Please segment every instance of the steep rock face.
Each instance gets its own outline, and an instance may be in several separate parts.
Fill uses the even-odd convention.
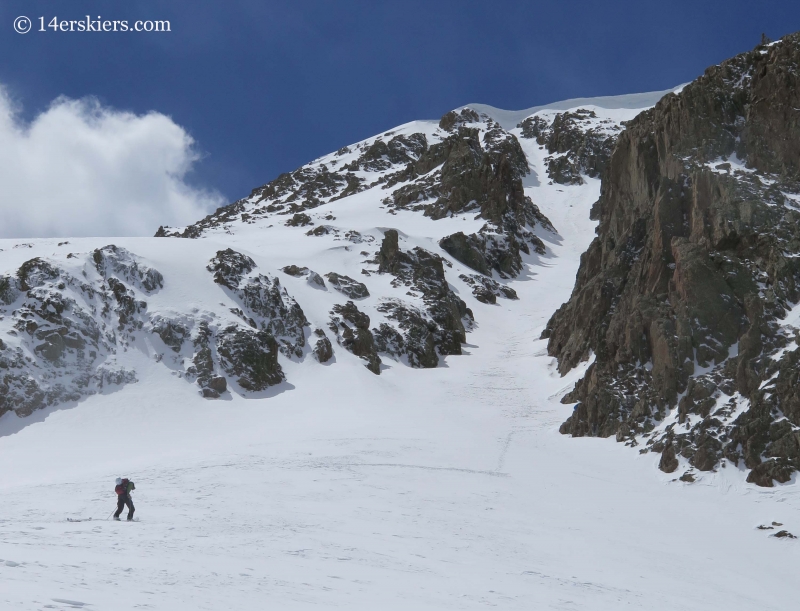
[[[620,136],[603,177],[600,200],[596,206],[600,221],[596,238],[583,256],[571,299],[553,315],[544,333],[550,354],[557,357],[562,374],[593,354],[597,358],[564,402],[579,402],[561,430],[567,434],[608,436],[663,453],[662,469],[676,470],[675,452],[699,470],[714,470],[723,456],[752,468],[750,480],[764,486],[787,479],[798,463],[796,394],[792,387],[793,331],[781,322],[798,297],[800,277],[800,122],[795,109],[800,107],[800,36],[793,35],[713,67],[678,94],[667,95],[654,108],[637,116]],[[666,413],[677,405],[675,419]]]

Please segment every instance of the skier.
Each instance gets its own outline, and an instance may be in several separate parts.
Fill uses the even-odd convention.
[[[131,492],[136,489],[133,482],[126,478],[124,479],[118,477],[116,480],[116,484],[115,491],[118,496],[117,510],[114,514],[114,520],[118,521],[125,505],[128,505],[128,510],[127,521],[132,521],[135,509],[131,497]]]

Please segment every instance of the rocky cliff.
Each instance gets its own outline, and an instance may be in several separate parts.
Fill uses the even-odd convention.
[[[691,480],[694,472],[718,469],[732,463],[750,469],[747,480],[765,486],[787,481],[800,466],[800,387],[798,381],[797,329],[786,317],[800,297],[800,35],[796,34],[755,49],[712,67],[677,94],[670,94],[626,125],[603,172],[600,198],[592,211],[599,220],[597,236],[583,257],[571,298],[553,316],[545,329],[549,353],[557,358],[562,374],[586,359],[594,359],[586,374],[563,402],[577,402],[572,416],[561,426],[561,432],[575,436],[613,436],[644,451],[661,452],[661,469]]]

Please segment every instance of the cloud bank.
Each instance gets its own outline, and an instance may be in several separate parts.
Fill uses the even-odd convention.
[[[111,236],[152,236],[160,225],[180,226],[194,222],[225,202],[220,193],[195,188],[185,183],[185,176],[199,157],[192,137],[170,118],[157,112],[140,115],[104,107],[93,99],[74,100],[61,97],[28,124],[22,121],[5,91],[0,87],[0,238]]]

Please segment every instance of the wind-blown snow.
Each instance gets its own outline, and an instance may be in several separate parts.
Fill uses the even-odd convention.
[[[532,168],[525,189],[559,233],[540,232],[549,254],[528,257],[524,276],[511,283],[521,299],[481,304],[462,285],[453,287],[474,311],[477,322],[463,356],[447,356],[442,367],[418,370],[394,363],[378,377],[366,370],[360,359],[338,348],[334,365],[282,359],[287,381],[262,399],[205,400],[154,358],[155,345],[140,345],[118,357],[136,369],[140,382],[72,405],[36,412],[24,421],[9,413],[0,420],[0,606],[4,609],[155,609],[164,611],[238,609],[520,609],[783,610],[795,607],[797,542],[769,537],[779,529],[800,532],[800,499],[795,483],[766,490],[745,484],[743,474],[732,464],[689,485],[657,470],[658,455],[638,455],[606,439],[570,439],[556,430],[573,407],[559,402],[589,364],[560,377],[539,336],[552,312],[570,296],[581,255],[595,234],[588,210],[599,195],[600,180],[588,178],[583,186],[549,185],[541,151],[533,140],[520,140]],[[198,240],[124,238],[113,240],[165,274],[165,287],[147,301],[151,311],[213,308],[220,297],[204,265],[219,248],[238,248],[271,274],[288,263],[360,277],[359,245],[303,235],[305,228],[242,226],[236,233]],[[314,209],[313,216],[336,215],[332,224],[380,239],[384,227],[398,228],[407,243],[433,249],[438,238],[458,230],[475,231],[482,222],[461,216],[434,221],[412,212],[387,213],[367,191]],[[84,254],[108,241],[77,239],[60,248],[55,240],[39,240],[21,249],[16,241],[0,241],[0,274],[35,256],[56,256],[65,249]],[[339,295],[314,289],[303,280],[281,275],[281,281],[313,321],[323,321]],[[129,475],[136,483],[137,524],[105,521],[114,508],[113,479]],[[374,275],[368,279],[374,296],[392,278]],[[376,300],[367,299],[358,306],[372,316]],[[448,276],[468,271],[456,262]]]

